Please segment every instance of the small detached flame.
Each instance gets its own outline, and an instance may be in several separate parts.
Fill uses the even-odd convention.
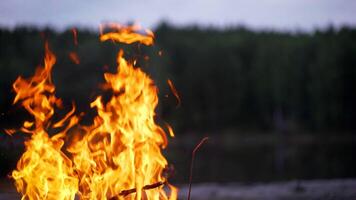
[[[173,200],[177,199],[177,189],[169,184],[165,171],[168,165],[167,161],[160,151],[167,146],[166,132],[154,121],[156,107],[158,103],[157,88],[149,76],[124,58],[124,52],[120,50],[117,57],[117,72],[113,74],[109,73],[104,74],[105,81],[103,89],[112,92],[110,100],[104,100],[103,96],[99,96],[89,105],[98,112],[92,125],[86,126],[78,125],[79,118],[75,114],[75,107],[60,120],[54,123],[51,119],[55,112],[55,108],[62,108],[61,100],[54,96],[55,88],[51,79],[51,71],[56,59],[46,44],[46,53],[44,61],[44,67],[38,68],[34,76],[30,79],[18,78],[13,85],[16,95],[14,103],[20,103],[34,117],[33,121],[26,121],[20,130],[31,135],[31,139],[25,142],[26,150],[18,162],[17,167],[12,174],[17,190],[23,195],[22,199],[72,200],[77,199],[99,200],[114,199],[142,199]],[[153,45],[154,34],[146,29],[142,35],[138,26],[125,26],[110,24],[110,28],[116,31],[101,34],[100,41],[110,40],[128,44],[138,42],[147,45]],[[75,136],[66,146],[65,153],[63,147],[67,137],[67,131],[75,125],[81,130]],[[61,130],[52,136],[48,134],[49,130]],[[170,195],[166,191],[163,186],[167,184],[170,189]],[[172,128],[168,124],[169,134],[174,135]]]

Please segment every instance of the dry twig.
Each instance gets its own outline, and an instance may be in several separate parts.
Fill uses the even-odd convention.
[[[209,139],[208,137],[204,137],[198,144],[194,149],[192,153],[192,157],[190,165],[190,170],[189,183],[189,187],[187,200],[190,200],[191,193],[192,177],[193,171],[193,167],[194,163],[195,155],[198,149]]]
[[[156,188],[161,186],[165,184],[166,182],[167,181],[163,182],[159,181],[159,182],[153,184],[147,185],[146,185],[141,189],[144,190],[148,190]],[[131,188],[133,189],[123,190],[117,195],[120,196],[126,196],[130,194],[135,193],[137,191],[136,188]],[[111,200],[116,200],[120,199],[116,196],[111,198],[109,199]]]

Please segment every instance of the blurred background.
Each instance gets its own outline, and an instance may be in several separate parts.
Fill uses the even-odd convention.
[[[28,136],[17,132],[14,136],[5,135],[4,129],[18,127],[30,117],[19,105],[12,105],[14,95],[12,84],[19,75],[27,77],[32,75],[38,65],[42,63],[44,41],[48,40],[51,48],[58,58],[53,73],[58,97],[62,98],[68,110],[74,100],[79,111],[88,113],[82,123],[90,123],[94,114],[88,105],[100,93],[99,84],[103,82],[103,72],[115,71],[117,51],[121,48],[127,49],[126,57],[138,60],[143,70],[149,73],[159,87],[160,102],[157,111],[157,120],[159,124],[170,123],[175,131],[176,137],[169,140],[169,147],[163,152],[176,169],[172,182],[182,186],[182,192],[186,191],[184,185],[188,183],[191,154],[194,147],[203,136],[210,136],[209,141],[199,151],[195,161],[193,182],[197,183],[196,196],[214,191],[217,199],[258,199],[258,195],[250,198],[244,197],[257,193],[255,184],[265,184],[265,188],[281,189],[291,184],[290,194],[308,194],[308,188],[320,184],[319,190],[329,192],[320,194],[322,199],[356,198],[356,156],[356,2],[345,0],[298,0],[244,1],[222,0],[195,0],[183,2],[172,0],[95,1],[41,0],[0,1],[0,175],[4,186],[11,181],[7,177],[24,151],[23,142]],[[155,46],[147,47],[135,44],[130,46],[110,43],[101,43],[98,38],[98,27],[101,22],[114,22],[128,24],[137,22],[155,32]],[[177,101],[167,84],[167,78],[173,81],[182,102],[177,106]],[[240,193],[227,197],[219,197],[220,185]],[[78,46],[74,44],[73,28],[77,31]],[[77,53],[79,63],[74,62],[70,55]]]

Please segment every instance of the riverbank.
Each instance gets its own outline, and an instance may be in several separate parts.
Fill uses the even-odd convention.
[[[191,199],[198,200],[276,200],[352,200],[356,199],[356,179],[336,179],[332,180],[305,180],[293,181],[279,182],[246,184],[236,183],[216,184],[218,183],[205,183],[193,184]],[[0,200],[16,200],[20,199],[20,195],[16,191],[13,185],[7,180],[2,180],[0,183]],[[188,189],[188,185],[179,186],[179,199],[187,199]]]

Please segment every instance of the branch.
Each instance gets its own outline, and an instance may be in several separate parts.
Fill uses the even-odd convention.
[[[166,182],[166,181],[163,182],[161,181],[158,182],[153,184],[147,185],[146,185],[141,189],[144,190],[148,190],[156,188],[161,186],[167,183]],[[136,188],[131,188],[133,189],[123,190],[117,195],[120,196],[126,196],[130,194],[138,192]],[[116,200],[120,199],[116,196],[109,199],[110,200]]]
[[[190,169],[189,184],[188,196],[187,200],[190,200],[191,193],[192,177],[193,172],[193,168],[195,157],[195,155],[198,149],[209,139],[208,137],[204,137],[198,144],[194,149],[192,153],[192,157],[190,165]]]

